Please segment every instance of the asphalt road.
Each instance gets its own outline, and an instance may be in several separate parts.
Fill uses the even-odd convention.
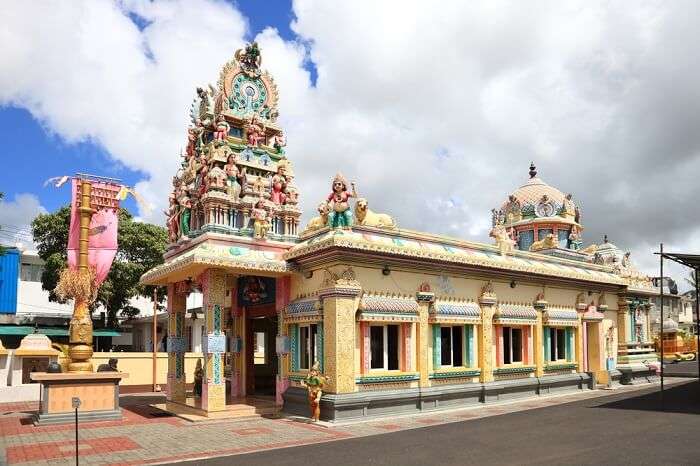
[[[666,388],[663,410],[658,391],[658,385],[641,391],[625,393],[481,419],[360,438],[184,463],[202,465],[318,466],[357,465],[445,466],[454,465],[619,465],[700,464],[700,385],[694,381]]]
[[[698,377],[698,361],[682,361],[684,362],[672,363],[668,363],[664,365],[664,372],[665,376],[672,377]]]

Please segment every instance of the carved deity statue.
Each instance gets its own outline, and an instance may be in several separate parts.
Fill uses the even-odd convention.
[[[236,156],[233,154],[228,157],[227,164],[223,167],[226,174],[226,180],[227,194],[236,202],[240,199],[240,194],[245,183],[245,167],[241,171],[236,164]]]
[[[572,199],[572,194],[568,193],[563,201],[561,212],[561,216],[567,219],[575,220],[576,216],[576,207]]]
[[[214,134],[214,139],[217,141],[225,141],[229,133],[230,129],[230,125],[225,119],[224,115],[219,115],[216,121],[215,129]]]
[[[228,176],[224,170],[220,165],[220,163],[215,163],[208,173],[209,188],[215,190],[224,191],[227,186],[227,180]]]
[[[368,201],[364,198],[358,198],[355,207],[355,221],[357,225],[369,226],[379,228],[394,229],[396,228],[396,224],[393,218],[387,214],[381,213],[376,213],[368,208]]]
[[[168,210],[164,212],[167,218],[167,224],[169,236],[169,240],[173,242],[177,241],[180,233],[179,224],[179,218],[180,210],[176,196],[176,192],[172,192],[169,197],[169,206]]]
[[[271,183],[271,199],[275,204],[280,205],[286,204],[287,198],[287,172],[289,164],[286,159],[283,159],[278,163],[277,172],[272,178]]]
[[[240,64],[243,71],[248,75],[252,77],[256,77],[260,75],[261,57],[260,51],[257,42],[253,42],[253,43],[246,45],[244,49],[240,49],[236,51],[234,56]]]
[[[286,145],[286,139],[283,132],[281,132],[273,136],[271,142],[272,147],[275,149],[278,154],[282,155],[286,154],[284,148]]]
[[[515,242],[510,236],[505,226],[500,224],[495,225],[488,235],[496,240],[496,245],[499,249],[501,255],[504,255],[513,251]]]
[[[190,230],[190,221],[192,205],[190,198],[186,194],[182,194],[178,201],[180,208],[180,213],[179,217],[180,221],[179,229],[181,236],[187,236]]]
[[[352,213],[349,206],[349,199],[353,197],[357,198],[357,195],[354,183],[351,182],[352,192],[348,192],[347,187],[347,181],[342,174],[338,173],[333,180],[332,185],[332,191],[326,199],[332,209],[329,216],[329,226],[332,228],[350,228],[352,224]]]
[[[578,227],[574,225],[572,228],[568,238],[569,240],[569,248],[576,251],[580,250],[582,246],[582,242],[580,232]]]
[[[254,237],[260,239],[265,238],[270,228],[269,214],[266,208],[265,203],[261,198],[257,202],[251,212],[254,223]]]
[[[243,127],[247,144],[251,146],[256,147],[262,142],[264,142],[265,136],[265,129],[262,123],[260,123],[256,115],[253,115],[250,120],[247,121]]]
[[[522,219],[522,209],[520,203],[514,195],[510,195],[509,200],[505,208],[505,224],[508,225],[518,222]]]
[[[301,383],[307,387],[309,404],[311,413],[311,418],[314,422],[318,422],[320,418],[320,403],[322,395],[322,389],[324,388],[326,381],[324,376],[320,372],[319,362],[317,361],[312,366],[306,379]]]

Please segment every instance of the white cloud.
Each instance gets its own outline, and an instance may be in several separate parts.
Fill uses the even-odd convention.
[[[34,248],[31,235],[31,221],[39,214],[47,212],[34,194],[26,193],[15,194],[12,201],[5,199],[0,201],[0,240],[0,244],[14,246],[20,243],[26,247]]]
[[[700,165],[700,95],[696,90],[700,70],[693,47],[700,41],[698,2],[657,3],[563,2],[441,2],[440,9],[425,2],[344,2],[294,1],[296,42],[284,42],[273,28],[257,36],[264,62],[279,84],[281,122],[288,135],[288,156],[294,162],[307,218],[328,189],[331,176],[339,169],[354,181],[375,210],[392,212],[404,227],[485,240],[491,210],[526,179],[529,161],[534,159],[544,180],[573,195],[582,205],[587,241],[599,241],[604,233],[633,256],[647,272],[654,273],[652,250],[662,239],[678,248],[699,247],[700,225],[695,215]],[[217,81],[219,69],[243,43],[247,22],[233,6],[213,0],[182,1],[68,2],[52,10],[52,20],[36,27],[37,7],[19,1],[0,10],[0,43],[11,45],[0,49],[0,102],[25,107],[67,141],[93,140],[103,145],[114,158],[149,175],[136,186],[157,207],[149,220],[158,221],[184,140],[189,107],[196,86]],[[302,64],[311,59],[319,72],[315,88]],[[140,32],[126,13],[139,16],[149,24]]]

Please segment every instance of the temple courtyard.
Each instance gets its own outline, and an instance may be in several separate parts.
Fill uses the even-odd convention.
[[[663,409],[659,400],[659,384],[621,387],[611,391],[597,390],[493,404],[482,407],[388,418],[344,424],[312,423],[292,417],[254,417],[239,419],[192,422],[166,414],[150,406],[163,401],[163,397],[150,394],[121,396],[124,420],[85,423],[80,426],[79,440],[80,464],[157,464],[190,460],[192,464],[328,465],[331,457],[339,464],[396,464],[409,465],[442,464],[696,464],[700,449],[695,437],[700,421],[700,400],[697,380],[676,378],[665,381],[667,389]],[[74,464],[74,425],[33,427],[31,423],[32,404],[0,404],[0,464]],[[288,448],[300,448],[291,454]]]

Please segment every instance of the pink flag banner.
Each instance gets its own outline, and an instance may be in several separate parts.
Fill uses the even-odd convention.
[[[119,208],[118,195],[122,186],[113,184],[91,181],[92,188],[91,193],[91,205],[94,210],[89,227],[88,263],[96,272],[96,285],[98,286],[104,281],[108,274],[117,251],[118,212]],[[80,215],[78,209],[80,205],[80,178],[72,178],[72,197],[70,226],[67,252],[69,268],[73,269],[78,266],[80,227]]]

